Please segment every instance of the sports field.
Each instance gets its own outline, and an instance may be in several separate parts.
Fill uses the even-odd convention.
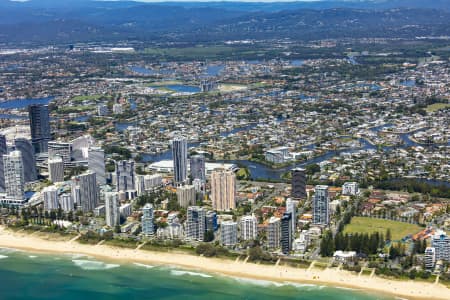
[[[427,106],[426,111],[429,112],[435,112],[442,109],[449,108],[450,108],[450,104],[442,103],[437,103]]]
[[[404,237],[410,234],[412,235],[424,229],[419,226],[412,224],[407,223],[388,220],[365,217],[353,217],[350,224],[345,227],[344,233],[369,233],[379,232],[385,235],[388,228],[391,230],[392,240],[399,240]]]

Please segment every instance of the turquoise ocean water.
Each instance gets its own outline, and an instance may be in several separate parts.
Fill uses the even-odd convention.
[[[388,297],[367,294],[359,291],[326,287],[318,285],[284,284],[227,277],[198,272],[189,271],[174,267],[161,267],[139,264],[122,264],[102,261],[92,258],[75,254],[59,255],[45,255],[0,248],[0,300],[30,300],[41,299],[88,300],[119,299],[126,300],[137,299],[141,300],[152,299],[205,299],[209,300],[232,299],[253,299],[257,300],[288,299],[317,300],[327,299],[340,300],[392,300]]]

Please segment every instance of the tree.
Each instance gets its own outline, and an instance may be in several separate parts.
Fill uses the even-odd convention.
[[[206,243],[200,243],[196,248],[196,253],[200,255],[204,255],[206,257],[212,257],[216,255],[217,253],[216,249],[213,245]]]
[[[57,216],[55,211],[53,210],[51,211],[50,212],[50,218],[52,221],[56,220]]]
[[[386,241],[389,241],[390,243],[391,239],[391,230],[388,228],[386,232]]]
[[[69,222],[73,222],[73,212],[71,211],[69,211],[67,215],[67,219]]]
[[[103,238],[106,240],[112,240],[114,236],[113,232],[111,231],[107,231],[103,233]]]
[[[214,240],[214,232],[212,229],[207,231],[204,234],[204,241],[206,242],[210,242]]]
[[[423,239],[420,251],[420,253],[424,253],[427,247],[427,241],[424,239]]]
[[[335,213],[337,217],[338,215],[338,218],[341,214],[341,209],[340,205],[337,205],[336,208],[336,212]]]
[[[320,166],[317,164],[311,164],[306,166],[306,174],[310,175],[314,175],[316,173],[320,172]]]
[[[333,255],[334,251],[334,243],[331,231],[326,231],[323,235],[320,246],[320,255],[324,257],[329,257]]]

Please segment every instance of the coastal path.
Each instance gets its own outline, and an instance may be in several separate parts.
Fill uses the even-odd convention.
[[[311,271],[317,261],[315,259],[314,262],[313,260],[307,270],[308,272]]]
[[[81,234],[78,235],[70,240],[69,241],[68,243],[71,243],[75,241],[81,237]]]

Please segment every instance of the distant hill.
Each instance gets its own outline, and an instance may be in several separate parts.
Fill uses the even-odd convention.
[[[232,35],[236,38],[288,38],[304,40],[331,38],[393,37],[398,37],[437,36],[450,34],[450,12],[427,9],[400,9],[378,10],[335,8],[337,9],[313,10],[305,9],[272,13],[263,13],[243,16],[232,21],[227,21],[217,26],[213,29],[209,29],[211,37],[220,35],[224,38],[228,35]]]
[[[325,0],[323,1],[309,1],[287,2],[278,1],[270,2],[235,2],[223,1],[203,3],[204,2],[161,2],[160,5],[170,5],[188,7],[202,7],[206,6],[227,9],[250,11],[260,11],[273,12],[285,10],[308,9],[318,9],[345,8],[368,9],[380,9],[403,8],[425,8],[450,10],[450,0],[341,0],[329,1]]]
[[[405,37],[450,35],[450,0],[423,1],[419,0],[365,1],[342,1],[266,3],[232,3],[226,2],[194,3],[147,3],[124,1],[107,2],[103,1],[75,0],[55,1],[46,0],[23,2],[25,3],[0,0],[0,43],[72,43],[82,41],[109,41],[128,40],[205,42],[235,39],[262,39],[287,38],[305,40],[352,37]]]

